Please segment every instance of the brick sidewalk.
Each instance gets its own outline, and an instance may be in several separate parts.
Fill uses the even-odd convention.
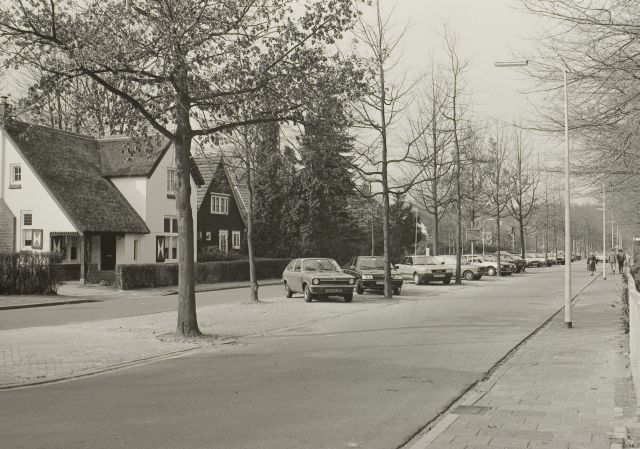
[[[485,381],[479,384],[456,404],[431,431],[406,447],[412,449],[434,448],[441,449],[466,449],[539,448],[558,449],[615,448],[625,434],[622,425],[633,426],[637,421],[634,390],[631,382],[626,337],[621,329],[620,278],[614,274],[606,282],[599,278],[580,295],[573,309],[573,330],[564,327],[564,314],[560,313],[536,334],[519,348]]]

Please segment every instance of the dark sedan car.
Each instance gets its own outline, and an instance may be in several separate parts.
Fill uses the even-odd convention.
[[[354,276],[344,273],[338,264],[333,259],[323,258],[303,258],[292,260],[283,272],[282,280],[287,298],[292,297],[293,293],[303,293],[305,301],[308,302],[317,297],[342,296],[346,302],[351,302],[353,298],[353,292],[356,280]]]
[[[344,268],[344,272],[352,275],[357,278],[356,285],[356,293],[361,294],[366,290],[384,290],[384,257],[380,256],[357,256],[350,259]],[[396,270],[391,268],[392,278],[392,288],[394,294],[399,295],[401,291],[403,283],[402,275]]]

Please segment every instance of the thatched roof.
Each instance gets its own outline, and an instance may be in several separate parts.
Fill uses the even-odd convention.
[[[120,192],[106,177],[103,170],[99,141],[95,138],[42,126],[13,121],[4,128],[42,182],[80,232],[150,233],[146,224]],[[117,170],[125,169],[121,164]]]

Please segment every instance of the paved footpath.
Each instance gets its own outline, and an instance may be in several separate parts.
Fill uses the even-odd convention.
[[[620,277],[611,274],[606,282],[600,277],[578,297],[573,308],[573,329],[567,329],[564,324],[564,313],[559,313],[537,333],[513,352],[493,373],[449,409],[430,430],[405,447],[412,449],[486,449],[519,448],[578,449],[635,447],[631,439],[637,432],[637,414],[633,386],[631,382],[626,338],[621,327]]]
[[[359,296],[347,307],[336,308],[332,302],[317,302],[312,308],[299,297],[288,299],[283,296],[277,298],[267,299],[258,304],[245,303],[218,304],[210,306],[198,307],[198,322],[203,333],[214,328],[217,334],[195,341],[174,341],[173,336],[177,319],[177,311],[165,312],[97,321],[76,323],[59,326],[41,326],[6,330],[0,331],[0,389],[14,388],[76,378],[156,360],[179,356],[197,350],[225,351],[228,345],[235,344],[239,337],[258,335],[293,326],[332,318],[349,313],[356,313],[397,303],[399,299],[387,302],[374,295]]]

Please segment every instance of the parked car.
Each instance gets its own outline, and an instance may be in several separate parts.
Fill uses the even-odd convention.
[[[562,265],[566,264],[565,263],[565,260],[564,253],[560,252],[558,252],[556,259],[557,260],[557,264]]]
[[[535,267],[540,268],[538,267],[546,266],[546,261],[545,257],[538,254],[532,253],[528,253],[526,254],[525,255],[525,260],[527,264],[527,267]]]
[[[286,297],[291,298],[294,293],[303,293],[305,301],[309,302],[317,297],[342,296],[346,302],[351,302],[353,298],[353,292],[356,282],[356,277],[352,275],[344,273],[336,261],[328,258],[299,258],[291,261],[285,269],[282,276],[282,281],[285,291]]]
[[[487,268],[482,266],[467,263],[466,259],[462,257],[462,263],[460,267],[461,276],[466,280],[480,280],[483,275],[487,273]],[[438,259],[445,263],[446,266],[450,266],[453,272],[455,272],[457,265],[457,256],[453,255],[443,255],[441,256],[437,256]]]
[[[497,256],[488,255],[482,256],[478,255],[476,256],[464,256],[467,262],[471,264],[477,264],[486,268],[486,275],[493,276],[497,275]],[[515,265],[512,263],[504,261],[501,257],[501,264],[500,262],[501,272],[501,276],[507,276],[512,274],[516,269]]]
[[[352,275],[356,277],[356,292],[361,295],[366,290],[384,290],[384,257],[380,256],[355,256],[350,259],[343,271],[348,274]],[[391,272],[392,276],[392,288],[394,294],[399,295],[401,291],[403,283],[402,275],[396,270],[392,268]]]
[[[424,283],[428,283],[434,281],[441,281],[445,285],[449,285],[453,274],[451,269],[443,266],[443,263],[434,257],[425,255],[417,256],[406,256],[401,264],[394,265],[394,268],[399,271],[404,279],[412,279],[415,285],[420,285]]]
[[[501,258],[501,262],[504,258],[504,260],[510,262],[514,264],[516,268],[516,274],[526,270],[526,261],[521,256],[511,253],[504,251],[500,251]]]
[[[603,253],[597,253],[596,256],[596,260],[599,262],[603,262],[605,259],[605,257]]]

